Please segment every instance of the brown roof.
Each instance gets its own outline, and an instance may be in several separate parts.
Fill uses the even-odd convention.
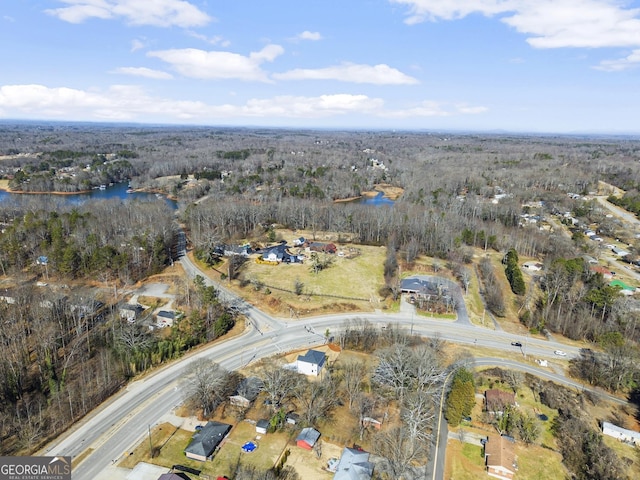
[[[515,404],[515,395],[512,393],[497,389],[485,390],[485,397],[487,405],[503,405],[501,406],[511,405]]]
[[[492,467],[497,466],[514,472],[515,455],[512,442],[501,436],[491,435],[485,445],[485,449],[486,463],[487,467]]]

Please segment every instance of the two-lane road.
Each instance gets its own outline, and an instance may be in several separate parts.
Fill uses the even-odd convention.
[[[490,331],[475,327],[469,323],[450,322],[414,316],[410,313],[378,314],[329,315],[292,322],[273,318],[238,298],[229,291],[221,288],[221,297],[232,304],[247,317],[248,328],[242,335],[200,349],[131,384],[47,447],[43,454],[79,456],[84,455],[83,459],[73,472],[74,480],[95,480],[103,470],[144,437],[150,427],[184,400],[184,393],[188,380],[189,367],[196,361],[203,358],[214,360],[226,369],[235,370],[248,363],[275,354],[322,343],[327,329],[333,334],[338,333],[346,319],[362,318],[378,325],[395,323],[422,336],[438,336],[446,341],[493,349],[519,351],[509,343],[513,341],[527,342],[527,355],[552,358],[554,349],[562,349],[568,353],[568,358],[577,354],[578,350],[555,342],[521,337],[498,331]],[[527,364],[497,359],[495,363],[513,368],[527,369],[537,375],[545,376],[544,371]],[[210,280],[184,255],[181,262],[189,276],[201,275],[208,283]],[[554,381],[576,386],[580,385],[554,373]],[[441,466],[443,461],[440,457],[436,463]]]

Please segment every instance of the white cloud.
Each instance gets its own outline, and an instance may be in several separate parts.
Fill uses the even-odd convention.
[[[408,6],[407,24],[416,24],[424,21],[451,20],[459,19],[474,13],[490,17],[499,15],[502,21],[520,33],[531,36],[526,41],[535,48],[551,48],[574,47],[591,48],[627,46],[626,47],[640,46],[640,8],[624,8],[619,2],[611,0],[388,0],[392,3]]]
[[[597,70],[610,71],[620,71],[628,69],[637,67],[640,63],[640,49],[636,49],[629,55],[623,58],[612,60],[604,60],[597,66],[592,67]]]
[[[374,66],[349,63],[344,63],[340,65],[317,69],[296,69],[286,72],[273,75],[273,78],[281,80],[334,80],[355,83],[362,83],[380,85],[399,85],[418,84],[418,80],[401,72],[400,71],[385,64],[379,64]]]
[[[162,80],[167,79],[171,79],[174,77],[172,75],[166,72],[151,69],[144,67],[121,67],[111,71],[110,73],[128,75]]]
[[[323,39],[322,35],[318,32],[305,31],[299,34],[298,34],[296,38],[302,40],[318,41],[322,39]]]
[[[51,88],[41,85],[5,85],[0,87],[0,117],[10,118],[69,119],[96,121],[100,120],[179,123],[184,120],[193,123],[212,123],[244,118],[287,119],[313,119],[349,115],[367,115],[372,117],[401,118],[474,114],[485,112],[485,107],[470,107],[463,104],[450,107],[436,102],[425,102],[403,110],[385,110],[385,102],[380,98],[372,98],[366,95],[348,94],[333,94],[314,96],[279,96],[263,99],[251,99],[242,104],[224,104],[212,105],[199,101],[182,101],[149,96],[141,87],[126,85],[114,85],[105,90],[86,91],[68,88]]]
[[[457,104],[450,106],[440,102],[432,101],[424,101],[413,107],[397,110],[391,110],[382,114],[383,117],[398,118],[427,117],[447,117],[461,115],[479,114],[488,111],[487,107],[478,106],[474,107],[463,104]]]
[[[145,44],[142,40],[138,39],[134,39],[131,43],[131,52],[134,52],[141,49],[145,48],[146,45]]]
[[[234,118],[270,118],[274,117],[291,118],[319,118],[350,113],[360,113],[374,111],[381,108],[384,102],[380,99],[370,98],[365,95],[337,94],[312,97],[298,96],[280,96],[269,99],[252,99],[241,105],[224,104],[220,105],[208,105],[199,101],[180,101],[151,97],[138,87],[121,85],[113,86],[105,91],[88,91],[66,88],[51,88],[41,85],[5,85],[0,88],[0,116],[19,118],[25,115],[31,118],[99,120],[103,119],[144,121],[154,117],[158,121],[174,122],[181,120],[207,121]]]
[[[123,18],[127,23],[134,25],[151,25],[161,27],[177,26],[187,28],[207,25],[212,20],[210,16],[186,0],[59,0],[69,6],[44,10],[49,14],[69,23],[81,23],[90,18],[111,19]]]
[[[268,76],[259,66],[266,61],[271,62],[285,51],[280,45],[268,45],[258,52],[253,52],[248,56],[222,51],[206,51],[192,48],[186,49],[175,49],[149,52],[148,56],[155,57],[167,62],[178,72],[187,77],[203,79],[236,79],[246,81],[256,81],[269,82]]]
[[[217,35],[212,37],[208,37],[205,35],[192,31],[185,32],[190,36],[197,39],[213,45],[219,45],[226,48],[226,47],[230,46],[231,42],[229,40],[225,40],[222,36]]]

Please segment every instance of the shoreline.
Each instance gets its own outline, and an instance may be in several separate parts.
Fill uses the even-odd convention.
[[[375,197],[380,193],[382,193],[384,198],[387,198],[395,202],[403,193],[404,189],[400,187],[395,187],[391,185],[387,184],[379,184],[374,186],[374,190],[361,192],[360,196],[351,197],[340,199],[336,199],[332,201],[335,203],[343,203],[350,202],[358,200],[362,198],[371,198]]]

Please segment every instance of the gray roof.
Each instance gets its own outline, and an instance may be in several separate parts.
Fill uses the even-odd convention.
[[[209,457],[231,429],[231,425],[213,421],[209,421],[202,429],[194,434],[190,443],[185,450],[185,453],[190,453],[201,456]]]
[[[264,386],[264,382],[258,377],[247,377],[241,381],[237,388],[237,394],[241,396],[250,401],[254,401],[262,390]]]
[[[312,364],[318,365],[320,368],[324,364],[326,357],[325,353],[316,350],[310,349],[312,350],[308,350],[306,354],[298,356],[297,360]]]
[[[369,459],[369,453],[364,451],[350,448],[346,448],[344,449],[334,476],[334,480],[369,480],[373,476],[374,464],[368,461]]]
[[[434,283],[414,277],[410,277],[401,280],[401,291],[406,292],[426,293],[430,291],[436,292],[437,290],[436,286]]]
[[[314,446],[320,436],[320,432],[310,427],[302,429],[302,430],[296,439],[296,442],[303,441],[309,445]]]

